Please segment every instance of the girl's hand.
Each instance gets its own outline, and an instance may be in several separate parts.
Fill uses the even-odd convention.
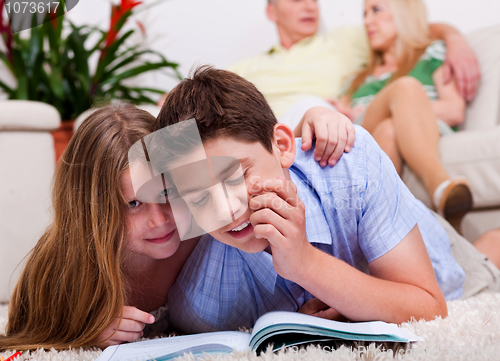
[[[302,136],[302,150],[306,151],[310,149],[314,138],[316,138],[316,145],[314,155],[315,159],[323,167],[329,164],[333,167],[344,152],[348,152],[352,149],[355,139],[355,131],[351,121],[346,117],[338,112],[325,107],[318,106],[309,109],[304,115],[297,128],[300,128],[300,135],[296,130],[295,135]]]
[[[155,322],[154,316],[135,307],[129,306],[124,306],[121,320],[118,314],[115,319],[109,327],[103,331],[97,340],[97,346],[101,348],[105,348],[109,346],[121,344],[121,343],[135,341],[141,337],[142,337],[145,324],[151,324]]]

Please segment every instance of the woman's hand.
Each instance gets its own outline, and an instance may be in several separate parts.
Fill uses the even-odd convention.
[[[335,99],[328,99],[328,103],[329,101],[339,112],[343,114],[347,117],[353,122],[355,121],[358,116],[362,113],[365,108],[365,106],[359,105],[355,107],[354,108],[349,105],[349,103],[346,98],[345,99],[344,97],[339,100]]]
[[[121,320],[118,314],[115,319],[108,328],[107,327],[97,339],[97,346],[101,348],[105,348],[109,346],[121,344],[121,343],[135,341],[141,337],[142,337],[143,331],[145,324],[151,324],[155,322],[154,316],[135,307],[129,306],[124,306]]]
[[[329,164],[333,167],[344,152],[348,152],[352,149],[355,139],[355,131],[351,121],[346,117],[338,112],[325,107],[318,106],[309,109],[304,115],[294,132],[295,136],[302,136],[302,144],[301,149],[304,151],[311,149],[315,137],[316,143],[314,155],[315,160],[323,167]]]

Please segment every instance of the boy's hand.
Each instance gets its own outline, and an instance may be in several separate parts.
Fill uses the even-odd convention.
[[[109,346],[121,344],[121,343],[134,341],[142,337],[144,327],[146,323],[151,324],[155,322],[154,316],[135,307],[129,306],[124,306],[123,310],[122,319],[118,315],[109,327],[104,330],[97,340],[97,346],[101,348],[105,348]]]
[[[303,269],[309,267],[312,253],[317,250],[307,241],[305,226],[305,208],[297,193],[295,184],[280,177],[276,179],[254,184],[249,187],[249,193],[253,196],[248,205],[253,212],[249,219],[254,229],[255,238],[265,238],[270,242],[275,270],[283,277],[293,281],[297,279],[299,275],[303,273]]]
[[[299,308],[297,312],[321,318],[344,322],[348,320],[343,315],[320,300],[316,298],[312,298]]]
[[[302,145],[301,149],[305,151],[310,150],[314,138],[316,138],[316,145],[314,154],[315,160],[319,162],[323,168],[328,164],[334,166],[345,150],[347,153],[352,149],[355,139],[355,131],[351,121],[345,116],[340,113],[325,107],[318,106],[310,109],[306,112],[299,126],[301,126]]]

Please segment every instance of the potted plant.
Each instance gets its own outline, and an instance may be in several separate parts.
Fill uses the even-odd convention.
[[[145,49],[139,44],[130,44],[130,39],[138,30],[144,34],[144,27],[138,21],[138,27],[126,30],[124,26],[141,2],[132,0],[120,0],[120,4],[112,5],[111,18],[109,30],[105,31],[95,27],[74,25],[64,14],[64,2],[52,13],[46,14],[52,19],[21,33],[13,33],[5,16],[0,17],[0,32],[5,50],[0,53],[0,58],[17,81],[16,86],[10,86],[0,79],[0,89],[7,94],[9,99],[35,100],[51,104],[60,112],[62,120],[71,120],[92,106],[94,102],[102,100],[124,99],[136,104],[157,103],[150,95],[164,94],[165,90],[129,85],[125,81],[147,72],[167,69],[174,77],[181,79],[177,63],[168,61],[162,54],[149,49]],[[0,15],[4,12],[5,0],[0,0]],[[92,57],[97,59],[97,65],[92,67],[90,61]]]

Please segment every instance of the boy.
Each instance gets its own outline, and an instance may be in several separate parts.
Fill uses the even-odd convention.
[[[278,124],[265,100],[252,84],[229,72],[208,68],[200,68],[191,79],[186,79],[168,95],[158,118],[158,129],[195,118],[208,160],[218,157],[236,157],[241,163],[242,176],[232,176],[232,182],[244,180],[248,188],[248,208],[239,194],[225,194],[233,222],[209,233],[219,241],[234,248],[228,247],[211,240],[199,243],[207,246],[192,255],[171,291],[168,299],[173,323],[191,332],[223,327],[236,328],[239,314],[259,307],[261,302],[274,302],[272,309],[300,307],[313,295],[350,320],[379,320],[400,323],[413,317],[427,319],[448,315],[445,300],[461,297],[465,274],[451,254],[449,239],[437,220],[420,202],[416,201],[400,180],[390,161],[366,132],[358,127],[355,145],[349,154],[344,154],[334,168],[321,168],[312,157],[312,151],[295,153],[296,146],[292,131],[283,124]],[[190,182],[186,179],[175,184],[197,220],[202,213],[217,215],[216,204],[222,204],[210,188],[190,192]],[[267,297],[260,299],[250,292],[247,299],[236,297],[242,281],[256,288],[267,288]],[[270,248],[273,265],[280,277],[275,275],[269,264],[271,257],[261,252]],[[250,268],[253,272],[250,280],[240,277],[247,274]],[[238,326],[248,326],[244,314]],[[304,293],[292,281],[309,291]],[[219,174],[213,173],[212,182],[219,178]],[[225,286],[232,281],[232,291]]]

